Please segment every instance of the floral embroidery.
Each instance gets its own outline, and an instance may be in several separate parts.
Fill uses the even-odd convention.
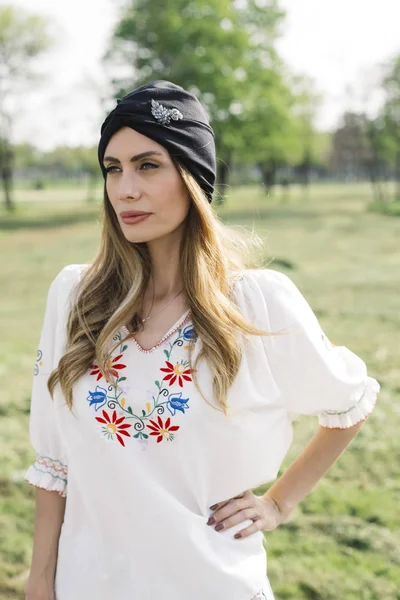
[[[34,376],[38,375],[40,366],[42,366],[42,360],[43,354],[41,350],[39,349],[38,348],[37,353],[36,360],[34,368]]]
[[[197,337],[195,330],[193,326],[194,325],[188,324],[183,330],[183,335],[182,333],[183,340],[184,342],[188,342],[188,344],[184,346],[184,349],[189,349],[194,347]]]
[[[231,281],[235,282],[236,281],[243,281],[244,278],[242,273],[238,272],[231,277]]]
[[[123,416],[117,419],[116,411],[114,410],[112,414],[111,420],[107,412],[104,409],[102,412],[103,418],[99,417],[95,417],[97,421],[105,425],[102,429],[104,435],[108,436],[108,439],[112,439],[114,435],[122,446],[125,446],[124,439],[120,436],[123,435],[129,437],[129,433],[125,430],[132,426],[131,424],[123,423],[125,416]]]
[[[236,286],[236,282],[240,282],[244,280],[244,275],[240,272],[235,272],[230,276],[231,288],[229,295],[229,299],[232,300],[235,292]]]
[[[177,393],[169,395],[169,400],[166,406],[173,416],[176,414],[176,409],[184,413],[184,408],[189,408],[188,404],[189,398],[181,398],[182,392]]]
[[[94,405],[96,411],[105,405],[107,401],[107,390],[101,386],[97,386],[94,392],[89,391],[89,396],[86,398],[89,402],[89,406]]]
[[[164,425],[162,420],[159,415],[157,422],[150,420],[151,425],[146,425],[151,431],[150,435],[157,436],[157,443],[161,442],[164,439],[168,439],[166,440],[171,441],[174,439],[174,435],[170,433],[170,432],[179,430],[180,426],[170,426],[171,421],[169,416]]]
[[[173,340],[166,343],[163,352],[165,356],[164,366],[159,369],[166,374],[162,381],[156,380],[154,384],[157,391],[149,390],[142,410],[135,413],[126,396],[127,391],[131,389],[131,385],[123,383],[127,378],[118,374],[127,366],[120,361],[128,346],[121,342],[117,356],[113,359],[108,361],[106,373],[115,371],[114,375],[116,379],[115,385],[110,383],[107,388],[97,384],[94,390],[88,390],[87,403],[97,411],[102,408],[102,416],[95,416],[96,421],[102,425],[101,431],[110,441],[115,439],[125,448],[125,438],[136,438],[138,442],[145,443],[154,435],[158,444],[164,440],[170,441],[174,440],[174,433],[180,429],[179,425],[173,424],[169,415],[164,422],[161,417],[167,409],[172,417],[176,416],[177,412],[185,414],[185,410],[189,408],[189,397],[182,397],[182,392],[170,391],[171,386],[176,384],[183,389],[185,382],[192,382],[189,362],[183,359],[173,361],[172,354],[176,348],[184,347],[184,349],[193,348],[198,337],[192,324],[184,325],[186,318],[179,327]],[[96,376],[97,382],[103,375],[98,366],[93,364],[90,374]],[[120,330],[113,338],[113,342],[122,341],[122,335]],[[127,430],[133,426],[132,432]],[[111,412],[102,407],[106,406]]]
[[[162,371],[168,373],[163,379],[162,381],[169,380],[169,386],[173,385],[177,379],[178,380],[179,386],[183,388],[183,380],[192,381],[189,375],[192,371],[186,367],[190,364],[186,361],[181,360],[181,362],[176,363],[175,366],[171,363],[167,361],[166,362],[167,367],[159,369]]]
[[[115,377],[118,377],[118,370],[126,368],[126,365],[118,363],[122,356],[122,354],[117,355],[112,361],[108,360],[106,362],[106,366],[104,375],[103,373],[96,364],[91,367],[94,370],[89,374],[93,375],[97,375],[97,382],[104,376],[108,383],[110,374]]]

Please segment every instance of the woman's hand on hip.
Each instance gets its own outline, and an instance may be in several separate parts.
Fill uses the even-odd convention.
[[[217,531],[221,531],[226,530],[235,525],[249,519],[254,520],[253,524],[236,533],[234,538],[247,537],[259,531],[271,531],[277,528],[285,518],[280,511],[278,506],[274,500],[266,495],[260,496],[255,495],[252,491],[248,490],[246,492],[227,501],[223,501],[209,508],[214,511],[208,520],[207,525],[213,525]]]

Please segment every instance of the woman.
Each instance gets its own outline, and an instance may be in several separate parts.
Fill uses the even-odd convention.
[[[38,457],[25,476],[37,489],[33,559],[26,591],[28,600],[55,597],[59,600],[154,600],[251,600],[274,597],[266,575],[265,533],[281,524],[335,461],[372,412],[380,386],[367,373],[365,363],[348,349],[330,344],[305,298],[287,276],[269,268],[249,268],[244,246],[219,221],[211,209],[215,172],[214,134],[198,98],[171,82],[158,80],[138,88],[120,100],[102,125],[98,153],[105,180],[103,233],[99,251],[91,265],[66,265],[50,285],[33,386],[30,433]],[[292,420],[299,414],[318,416],[319,429],[307,448],[263,496],[257,496],[250,490],[275,479],[292,441]]]

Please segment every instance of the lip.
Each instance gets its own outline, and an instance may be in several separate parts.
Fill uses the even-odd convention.
[[[124,211],[120,212],[120,214],[121,218],[125,217],[129,217],[147,215],[151,214],[151,213],[144,211],[138,211],[132,210],[130,211]]]
[[[151,214],[152,213],[145,213],[143,214],[138,214],[134,215],[132,214],[128,216],[121,216],[122,221],[126,224],[133,224],[138,223],[148,218]]]

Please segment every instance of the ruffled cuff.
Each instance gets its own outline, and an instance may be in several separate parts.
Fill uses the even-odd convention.
[[[37,455],[35,463],[30,466],[26,472],[24,479],[30,484],[36,487],[50,491],[57,491],[61,497],[66,497],[67,493],[67,466],[60,461],[52,459],[46,456]]]
[[[324,411],[318,415],[319,425],[330,428],[339,428],[344,429],[352,426],[365,419],[374,409],[378,395],[380,391],[380,385],[375,379],[368,377],[365,389],[360,399],[355,404],[345,411]]]

